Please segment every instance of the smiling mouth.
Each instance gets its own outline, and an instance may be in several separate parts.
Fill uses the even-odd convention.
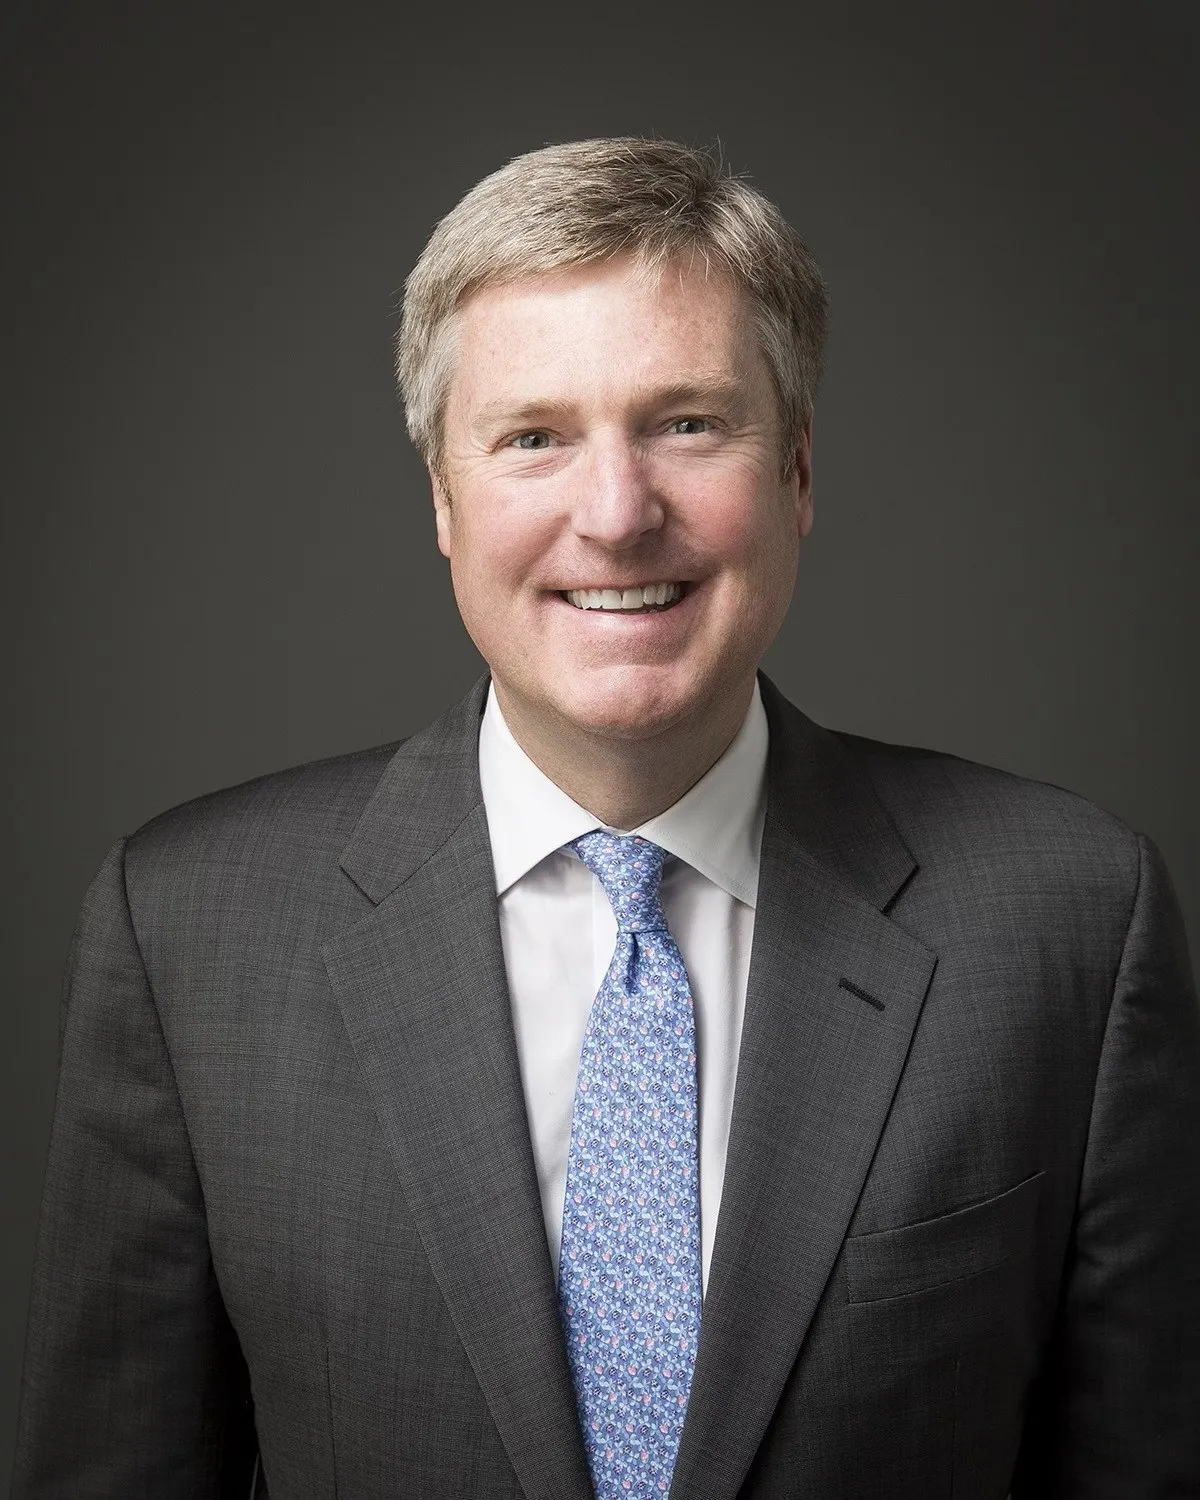
[[[576,608],[583,610],[597,610],[618,613],[640,613],[660,611],[671,608],[684,596],[685,585],[677,582],[652,584],[623,589],[609,588],[582,589],[563,591],[560,596]]]

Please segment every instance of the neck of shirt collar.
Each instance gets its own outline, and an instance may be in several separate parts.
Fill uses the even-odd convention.
[[[767,720],[756,680],[748,711],[734,740],[710,770],[672,806],[632,831],[658,844],[749,907],[754,907],[757,891],[759,854],[765,807],[765,778],[768,742]],[[605,825],[573,800],[535,765],[517,742],[504,719],[493,690],[490,686],[479,737],[479,770],[493,856],[497,894],[501,895],[536,865],[578,836]]]

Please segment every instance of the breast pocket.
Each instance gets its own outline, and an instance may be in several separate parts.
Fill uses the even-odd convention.
[[[846,1239],[842,1264],[858,1409],[853,1420],[873,1471],[863,1477],[863,1494],[908,1493],[914,1483],[929,1495],[1005,1494],[1019,1439],[1022,1402],[1035,1357],[1031,1299],[1034,1234],[1042,1177],[1040,1172],[995,1196],[936,1218]]]

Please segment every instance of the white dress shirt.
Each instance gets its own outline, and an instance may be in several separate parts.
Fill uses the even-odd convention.
[[[525,1099],[548,1242],[557,1275],[575,1082],[588,1014],[615,948],[616,922],[601,883],[565,844],[603,825],[550,780],[520,748],[504,720],[493,691],[489,691],[479,739],[479,769],[495,869],[501,935]],[[768,725],[757,686],[742,727],[720,760],[673,806],[634,830],[677,856],[666,863],[662,885],[663,910],[687,968],[696,1016],[698,1053],[699,1155],[702,1273],[706,1285],[723,1181],[752,940],[764,811]]]

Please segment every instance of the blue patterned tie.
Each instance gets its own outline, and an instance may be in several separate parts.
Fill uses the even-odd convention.
[[[602,883],[617,921],[616,950],[589,1015],[578,1072],[568,1161],[559,1276],[560,1306],[585,1445],[598,1500],[663,1500],[670,1487],[696,1355],[701,1311],[695,1024],[687,973],[661,907],[659,889],[666,851],[644,838],[596,831],[573,841],[571,846]]]

